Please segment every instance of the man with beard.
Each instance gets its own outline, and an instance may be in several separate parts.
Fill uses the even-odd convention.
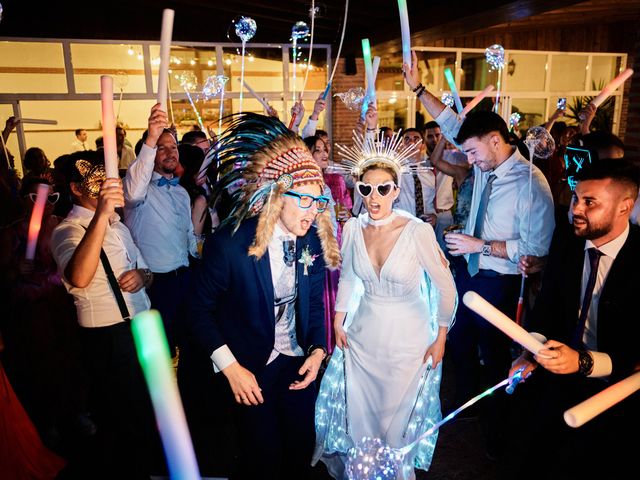
[[[523,367],[525,377],[535,371],[520,392],[524,397],[523,418],[530,420],[524,429],[528,445],[520,450],[528,456],[523,469],[532,478],[547,478],[548,466],[553,465],[555,478],[594,478],[597,472],[606,472],[608,478],[624,478],[615,475],[616,468],[626,473],[625,465],[636,461],[629,450],[631,442],[622,441],[637,429],[640,407],[637,393],[616,405],[578,429],[572,429],[563,422],[563,412],[634,372],[640,365],[640,350],[637,345],[640,329],[636,307],[637,283],[633,279],[640,269],[640,228],[630,224],[629,219],[638,191],[639,169],[624,160],[596,162],[579,177],[572,204],[574,236],[569,237],[559,236],[554,239],[540,294],[535,306],[530,327],[550,339],[535,357],[525,354],[515,361],[512,370]],[[545,460],[530,463],[531,458]],[[544,470],[535,472],[537,464]]]
[[[179,183],[179,177],[173,176],[179,161],[176,137],[168,128],[167,114],[157,103],[151,110],[148,125],[148,134],[136,159],[129,167],[123,182],[125,195],[125,222],[154,275],[154,284],[147,290],[152,307],[160,311],[172,353],[176,344],[177,323],[181,305],[187,289],[189,254],[196,256],[197,248],[191,218],[190,199],[188,193]]]

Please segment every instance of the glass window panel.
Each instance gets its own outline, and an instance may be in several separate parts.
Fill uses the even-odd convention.
[[[403,91],[389,92],[391,95],[379,96],[377,104],[378,110],[378,125],[388,127],[395,131],[406,128],[407,126],[408,105],[406,93]]]
[[[248,49],[245,53],[245,71],[244,78],[247,84],[257,92],[282,92],[284,87],[282,61],[282,52],[281,48],[254,48]],[[227,91],[235,92],[239,92],[242,62],[241,51],[238,46],[238,49],[232,48],[225,48],[223,58],[223,66],[224,74],[230,79],[227,85]]]
[[[588,56],[584,55],[572,55],[552,54],[550,89],[552,91],[576,91],[585,89],[586,70],[588,62]]]
[[[461,58],[461,81],[460,90],[481,90],[490,85],[497,86],[498,76],[497,70],[489,71],[489,67],[486,62],[484,52],[478,52],[476,53],[462,53]],[[448,86],[444,89],[449,90]]]
[[[100,75],[110,75],[114,77],[114,93],[145,93],[146,89],[143,60],[142,45],[132,45],[70,44],[74,74],[76,93],[100,93]]]
[[[518,112],[521,116],[521,118],[517,129],[522,133],[526,132],[530,127],[543,124],[546,120],[546,99],[513,98],[512,101],[512,112]]]
[[[324,91],[328,80],[326,60],[326,50],[314,47],[312,54],[311,68],[308,77],[305,91],[312,90],[320,90]],[[303,48],[298,49],[299,54],[296,66],[295,92],[300,92],[303,87],[307,68],[308,52],[307,45]],[[289,64],[289,89],[293,92],[293,75],[294,71],[293,58],[293,50],[290,49],[291,56]]]
[[[534,54],[510,53],[508,63],[503,74],[505,89],[510,92],[535,91],[544,91],[545,87],[546,69],[546,55]]]
[[[58,43],[32,42],[0,42],[0,93],[67,93],[67,88],[62,44]]]
[[[387,90],[388,91],[400,91],[404,90],[404,80],[401,67],[397,62],[393,63],[390,62],[390,57],[385,56],[381,58],[380,65],[376,79],[376,89],[379,91]]]
[[[454,72],[455,66],[456,52],[417,52],[418,62],[418,67],[421,78],[421,82],[430,92],[439,97],[443,91],[448,91],[449,87],[444,76],[444,69],[449,68]]]
[[[206,82],[208,77],[217,74],[215,47],[194,47],[172,46],[170,54],[169,87],[171,92],[184,93],[183,82],[190,81],[194,84],[193,91],[201,92],[203,87]],[[151,63],[153,90],[157,94],[157,84],[160,61],[160,49],[159,45],[151,45],[149,49],[151,58]]]
[[[604,56],[594,55],[592,59],[591,80],[592,84],[588,86],[588,89],[600,90],[611,80],[617,75],[620,61],[620,57],[616,56]]]

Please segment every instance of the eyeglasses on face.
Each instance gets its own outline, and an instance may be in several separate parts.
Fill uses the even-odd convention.
[[[52,205],[56,203],[59,200],[60,194],[59,192],[55,192],[53,193],[48,195],[47,200],[48,203]],[[32,202],[35,203],[37,198],[37,194],[35,193],[30,193],[27,195]]]
[[[328,197],[322,195],[317,197],[309,194],[305,194],[301,193],[291,190],[289,190],[283,194],[283,195],[298,199],[298,207],[302,209],[309,209],[315,202],[318,213],[322,213],[326,209],[330,200]]]
[[[389,194],[391,191],[396,189],[397,187],[393,181],[388,181],[381,184],[374,185],[358,181],[356,184],[356,188],[358,192],[362,197],[369,197],[375,188],[380,196],[383,197]]]

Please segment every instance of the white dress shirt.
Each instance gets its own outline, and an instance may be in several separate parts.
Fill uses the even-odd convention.
[[[414,173],[402,173],[400,180],[400,192],[397,199],[393,202],[393,208],[405,211],[415,216],[416,212],[416,194],[414,178]],[[419,169],[415,174],[419,178],[422,189],[423,208],[425,213],[433,213],[433,174],[431,170]]]
[[[442,210],[449,210],[454,206],[453,187],[453,178],[440,171],[430,170],[424,175],[423,186],[423,195],[425,202],[425,213],[430,213],[434,214]],[[431,164],[428,160],[426,165],[431,166]]]
[[[79,288],[72,286],[64,276],[64,272],[77,247],[83,238],[95,212],[75,204],[67,217],[54,229],[52,236],[52,251],[66,289],[74,298],[80,326],[89,328],[109,326],[123,321],[117,302],[101,262],[99,262],[95,275],[87,287]],[[119,216],[115,213],[106,229],[102,247],[108,258],[115,277],[119,278],[124,272],[134,269],[143,269],[147,266],[127,227],[119,221]],[[134,293],[122,292],[131,317],[150,308],[150,302],[144,288]]]
[[[89,150],[91,149],[87,141],[83,142],[77,139],[72,142],[71,147],[71,153],[79,151],[84,151]]]
[[[153,170],[156,153],[156,149],[143,144],[140,154],[129,167],[123,181],[125,197],[125,223],[129,228],[136,243],[143,254],[153,272],[164,273],[188,265],[188,252],[197,257],[197,245],[191,220],[190,198],[187,192],[182,186],[158,185],[161,175]]]

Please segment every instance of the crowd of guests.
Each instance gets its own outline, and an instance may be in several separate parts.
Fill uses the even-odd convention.
[[[323,461],[336,479],[344,475],[346,453],[337,445],[371,435],[399,448],[426,430],[428,423],[413,423],[418,413],[433,423],[442,415],[437,399],[445,347],[456,371],[454,408],[521,367],[532,377],[511,398],[499,391],[466,415],[481,415],[488,456],[525,475],[562,479],[598,468],[583,455],[604,455],[603,463],[624,464],[620,436],[638,410],[633,396],[581,431],[571,431],[560,421],[563,410],[639,368],[630,279],[638,266],[638,177],[635,167],[624,160],[624,145],[614,134],[589,130],[596,108],[588,105],[577,128],[563,123],[558,110],[545,125],[556,142],[550,158],[531,158],[521,139],[498,115],[483,110],[459,117],[422,86],[415,65],[405,65],[405,81],[435,120],[396,135],[379,124],[374,104],[355,128],[365,147],[359,156],[372,162],[348,174],[334,167],[342,156],[317,124],[326,103],[320,96],[306,122],[301,103],[294,106],[297,121],[289,132],[271,108],[265,116],[242,115],[219,140],[194,129],[177,138],[159,104],[151,108],[147,130],[133,149],[120,126],[116,134],[121,178],[105,179],[102,150],[88,148],[86,130],[78,129],[72,152],[51,162],[37,146],[25,151],[23,178],[17,176],[10,151],[0,151],[2,294],[6,314],[0,324],[3,377],[17,418],[23,406],[35,429],[24,429],[7,448],[15,454],[0,459],[42,478],[144,478],[167,471],[128,323],[135,314],[153,307],[161,312],[201,472],[249,478],[309,478],[320,473],[311,469],[317,384],[320,394],[315,415],[317,437],[313,462]],[[533,359],[460,301],[466,292],[474,290],[511,318],[516,318],[522,275],[527,275],[523,324],[547,336],[546,349]],[[24,260],[29,219],[39,184],[49,188],[35,260]],[[414,478],[413,466],[427,470],[436,444],[431,440],[406,457],[401,478]],[[594,165],[578,173],[570,186],[566,149],[575,144],[591,153]],[[395,142],[407,152],[406,158],[374,160],[381,151],[365,150]],[[540,469],[527,464],[525,452],[513,450],[514,441],[539,457]],[[562,466],[557,476],[544,476],[546,458]],[[2,133],[4,144],[19,120],[9,117]],[[277,159],[282,165],[275,178],[266,174]],[[347,432],[327,430],[326,424],[347,424]],[[516,428],[517,408],[527,409]],[[342,245],[342,269],[338,268],[338,245]],[[408,438],[406,427],[418,425]]]

